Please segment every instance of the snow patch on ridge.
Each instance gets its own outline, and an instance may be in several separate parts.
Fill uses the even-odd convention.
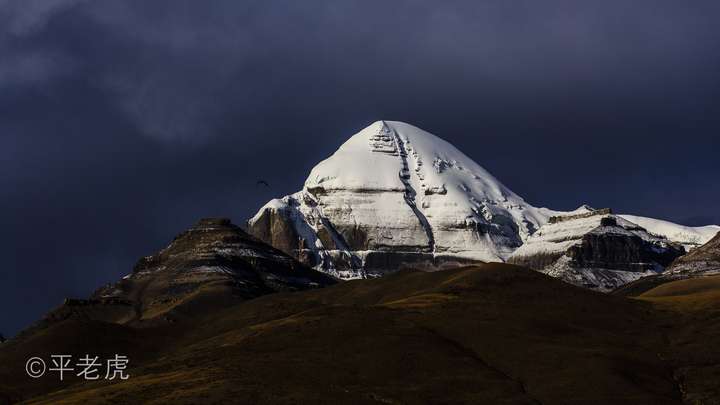
[[[712,225],[697,227],[693,227],[676,224],[668,221],[632,215],[626,215],[622,214],[620,217],[637,224],[654,234],[663,236],[674,242],[681,243],[688,251],[706,243],[716,235],[720,230],[720,226],[716,225]]]
[[[614,215],[607,211],[597,211],[593,212],[591,208],[584,206],[572,212],[556,217],[555,221],[544,225],[510,256],[515,259],[540,255],[548,255],[565,253],[570,247],[581,244],[584,236],[590,234],[613,234],[639,237],[645,241],[655,244],[665,244],[669,241],[662,236],[656,236],[647,232],[644,228],[620,216]],[[611,226],[603,225],[603,218],[612,218],[615,224]]]

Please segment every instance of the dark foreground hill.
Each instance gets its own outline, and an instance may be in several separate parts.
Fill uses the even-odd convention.
[[[59,321],[21,340],[7,343],[0,350],[0,397],[9,400],[29,399],[28,403],[260,403],[391,404],[414,403],[522,404],[676,404],[688,399],[699,399],[710,405],[720,397],[717,390],[720,334],[717,303],[695,304],[708,297],[695,298],[681,305],[652,294],[637,300],[584,290],[521,267],[495,264],[433,273],[403,272],[381,279],[352,281],[322,289],[268,295],[230,305],[222,310],[202,311],[205,300],[185,300],[184,307],[188,315],[175,321],[140,326],[74,318]],[[122,382],[95,382],[67,381],[61,385],[51,377],[34,380],[24,376],[25,359],[52,353],[109,355],[115,353],[127,354],[131,360],[130,379]],[[720,291],[720,286],[708,286],[709,291]]]
[[[109,284],[96,290],[89,299],[69,299],[21,335],[27,335],[63,320],[95,320],[142,327],[176,321],[184,317],[193,316],[193,311],[200,311],[199,315],[249,299],[271,293],[303,290],[335,284],[336,280],[329,276],[308,268],[289,256],[251,236],[225,218],[206,218],[175,237],[169,245],[155,254],[141,258],[134,267],[132,272],[117,282]]]
[[[665,331],[664,335],[672,348],[669,359],[674,365],[676,377],[681,384],[687,404],[720,404],[720,275],[671,281],[641,294],[636,298],[651,303],[664,317],[661,325]]]

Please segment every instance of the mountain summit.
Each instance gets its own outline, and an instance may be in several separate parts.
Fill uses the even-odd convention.
[[[530,205],[475,162],[449,143],[421,129],[402,122],[377,121],[350,138],[330,157],[313,168],[300,192],[268,202],[247,224],[250,233],[313,266],[341,278],[353,278],[382,275],[389,269],[408,264],[433,269],[454,263],[503,261],[556,212]]]

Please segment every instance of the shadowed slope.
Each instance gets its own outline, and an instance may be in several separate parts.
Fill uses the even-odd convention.
[[[434,273],[402,272],[382,279],[353,281],[318,290],[268,295],[232,306],[218,312],[193,315],[174,323],[140,329],[123,326],[132,339],[144,342],[137,346],[130,380],[120,383],[80,384],[36,399],[40,404],[63,401],[108,401],[114,403],[136,403],[152,401],[159,403],[227,402],[250,403],[428,403],[597,404],[680,403],[680,393],[673,378],[673,365],[666,361],[668,347],[655,323],[656,315],[648,304],[580,289],[526,269],[510,265],[494,264]],[[9,364],[0,381],[23,364],[17,364],[33,347],[19,347],[0,351],[0,364]],[[115,347],[95,322],[74,329],[92,337],[98,346]],[[19,395],[38,392],[31,384],[20,385]],[[47,350],[63,350],[60,342]],[[150,346],[162,340],[161,351]]]
[[[641,294],[636,298],[650,303],[663,310],[663,331],[672,349],[669,359],[675,366],[675,377],[679,382],[684,393],[686,402],[693,404],[720,404],[720,276],[709,276],[668,282]]]
[[[142,324],[162,322],[174,322],[180,318],[193,315],[193,311],[209,311],[215,308],[223,308],[240,301],[279,291],[294,291],[334,284],[335,280],[328,276],[308,268],[289,256],[249,235],[227,219],[219,218],[210,218],[201,220],[191,228],[181,233],[164,249],[153,255],[141,258],[131,273],[118,282],[104,286],[93,293],[89,300],[67,299],[63,305],[49,314],[37,327],[65,319],[91,319],[123,324]]]

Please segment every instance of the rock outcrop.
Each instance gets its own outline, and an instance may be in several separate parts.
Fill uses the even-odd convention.
[[[140,259],[130,274],[117,283],[100,289],[94,293],[91,299],[117,302],[128,301],[134,303],[137,317],[147,318],[177,306],[187,298],[214,288],[228,289],[233,295],[248,299],[274,292],[299,290],[324,286],[335,283],[332,278],[306,267],[293,258],[253,237],[226,219],[202,219],[193,227],[177,236],[170,245],[156,254]]]
[[[583,213],[553,217],[510,256],[509,262],[526,266],[579,286],[606,292],[645,276],[655,275],[663,271],[674,260],[686,252],[683,247],[660,236],[651,234],[641,227],[613,214],[609,209],[597,210],[589,210]]]
[[[687,254],[676,259],[666,270],[661,273],[642,278],[619,288],[612,293],[625,296],[638,296],[658,286],[680,280],[720,275],[720,231],[717,235],[705,244],[692,250]]]
[[[703,276],[716,275],[720,274],[720,232],[707,243],[674,261],[670,267],[665,272],[663,276],[674,278],[682,278]]]
[[[52,323],[68,319],[89,319],[124,324],[174,321],[193,311],[210,311],[219,309],[236,302],[275,292],[294,291],[322,287],[336,282],[333,278],[309,268],[281,251],[266,244],[231,223],[229,219],[201,219],[195,226],[180,234],[164,249],[153,255],[141,258],[134,267],[133,271],[118,282],[106,285],[93,293],[89,299],[67,299],[62,305],[51,312],[39,323],[23,334]]]

